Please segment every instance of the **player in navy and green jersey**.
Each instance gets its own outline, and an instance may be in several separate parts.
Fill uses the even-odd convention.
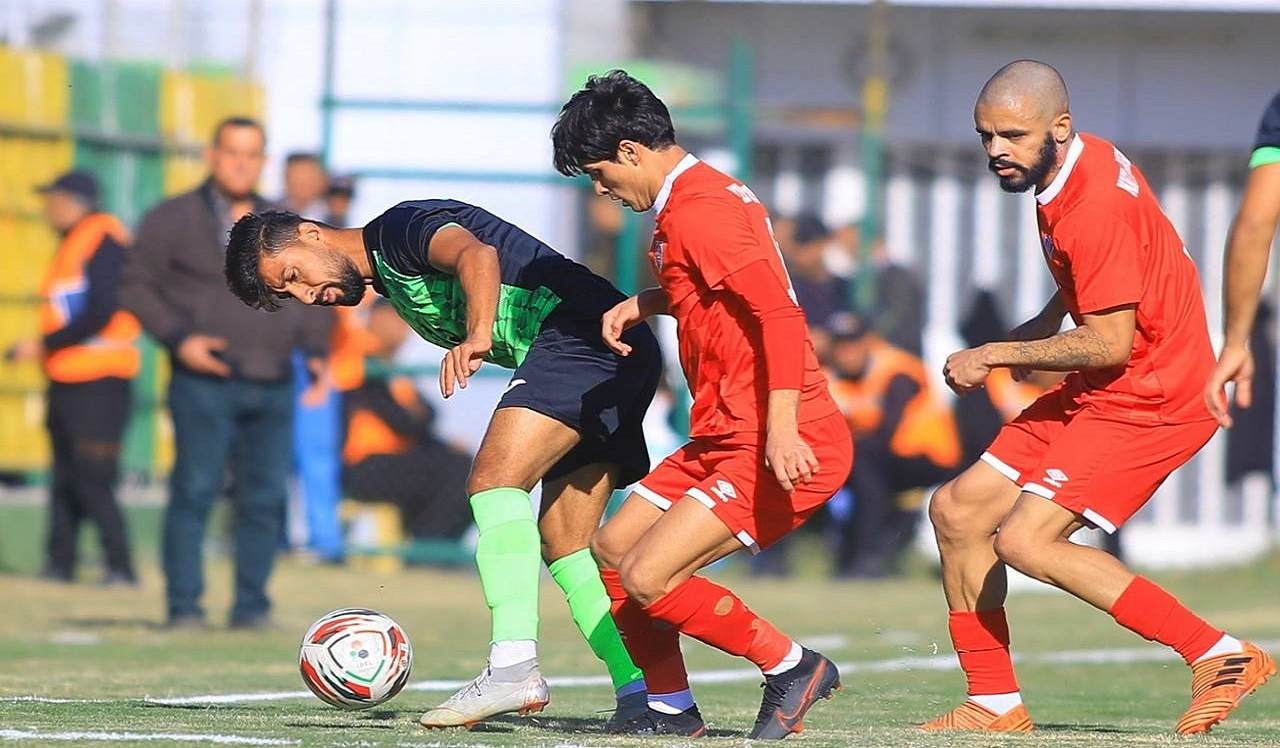
[[[246,215],[232,229],[226,257],[227,284],[247,305],[271,309],[279,297],[292,296],[308,304],[355,305],[371,284],[419,335],[447,350],[440,369],[440,390],[447,399],[486,361],[515,371],[492,417],[472,469],[467,490],[479,533],[475,557],[494,622],[488,666],[480,676],[420,720],[427,727],[469,726],[498,713],[539,711],[550,697],[536,660],[538,578],[543,559],[565,593],[574,619],[594,651],[608,666],[619,699],[614,721],[629,719],[647,708],[643,677],[630,659],[609,614],[609,600],[587,545],[614,487],[635,481],[649,470],[641,422],[657,386],[661,365],[656,339],[644,325],[634,329],[632,356],[617,356],[601,341],[601,314],[626,297],[609,282],[511,224],[477,207],[449,199],[401,202],[362,228],[337,228],[281,211]],[[542,481],[542,512],[536,523],[528,490]]]
[[[1269,262],[1271,246],[1280,225],[1280,93],[1276,93],[1265,111],[1258,128],[1249,162],[1250,173],[1239,208],[1231,227],[1224,259],[1224,341],[1216,367],[1205,389],[1205,398],[1210,410],[1222,425],[1228,427],[1232,425],[1225,390],[1227,382],[1235,382],[1235,402],[1245,409],[1252,404],[1252,386],[1254,363],[1249,343]]]

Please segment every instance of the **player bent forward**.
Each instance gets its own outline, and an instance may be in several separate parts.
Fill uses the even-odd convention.
[[[937,492],[929,509],[940,549],[951,636],[968,681],[968,701],[924,728],[1023,731],[1033,729],[1011,663],[1005,614],[1006,566],[1069,592],[1109,614],[1123,627],[1175,649],[1192,668],[1191,704],[1175,728],[1180,735],[1207,732],[1276,671],[1269,655],[1210,626],[1161,587],[1135,574],[1106,552],[1069,542],[1070,535],[1087,525],[1113,532],[1141,508],[1171,472],[1188,461],[1211,437],[1217,427],[1201,399],[1201,388],[1214,364],[1197,270],[1140,171],[1108,141],[1074,131],[1064,82],[1053,67],[1026,59],[1003,67],[986,83],[975,106],[975,122],[992,169],[1007,192],[1035,191],[1041,243],[1058,291],[1038,316],[1014,331],[1014,340],[953,353],[944,367],[948,384],[960,395],[981,387],[993,367],[1073,372],[1002,429],[981,460]],[[1078,327],[1059,334],[1060,322],[1068,312]]]
[[[800,646],[747,608],[734,593],[695,572],[744,547],[755,551],[777,541],[806,520],[844,484],[853,460],[852,436],[829,393],[772,234],[766,210],[745,185],[703,163],[677,145],[667,107],[643,84],[620,71],[594,78],[565,105],[553,130],[555,165],[563,174],[587,173],[597,190],[637,211],[654,210],[657,224],[649,257],[660,284],[614,307],[603,318],[604,339],[622,355],[635,355],[626,333],[652,314],[672,314],[678,323],[680,361],[693,396],[690,441],[647,476],[591,541],[612,601],[616,622],[649,687],[649,711],[620,728],[622,732],[697,736],[706,730],[690,692],[677,637],[682,633],[757,664],[765,675],[765,693],[751,738],[778,739],[801,729],[801,721],[813,703],[839,687],[839,674],[830,659]]]
[[[628,655],[609,614],[609,602],[587,545],[614,487],[632,482],[649,469],[641,423],[661,373],[656,339],[644,326],[628,333],[633,356],[618,357],[601,340],[599,316],[625,297],[607,281],[561,255],[527,233],[480,208],[451,200],[421,200],[398,204],[362,228],[336,228],[289,213],[271,212],[243,217],[232,230],[227,257],[227,279],[233,291],[247,304],[271,309],[277,297],[293,297],[307,304],[357,304],[370,284],[421,337],[448,350],[441,365],[439,387],[447,399],[486,361],[515,371],[491,419],[469,476],[468,491],[478,532],[476,559],[485,596],[492,613],[492,641],[487,668],[480,676],[420,719],[423,727],[469,726],[499,713],[539,711],[550,698],[536,661],[540,557],[565,593],[575,622],[611,675],[619,704],[612,720],[618,724],[645,710],[644,681]],[[529,491],[542,481],[542,515],[535,524]]]

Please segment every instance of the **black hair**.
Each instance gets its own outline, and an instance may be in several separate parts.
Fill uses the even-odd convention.
[[[250,307],[271,311],[277,310],[280,306],[277,294],[263,282],[260,271],[260,261],[263,256],[274,256],[296,242],[299,226],[305,219],[292,212],[271,210],[260,213],[247,213],[235,223],[230,232],[225,255],[225,276],[229,288],[240,300]]]
[[[211,143],[214,148],[218,146],[224,130],[233,127],[242,127],[253,128],[259,131],[265,143],[266,137],[265,130],[263,126],[258,120],[244,116],[233,116],[222,119],[214,128]]]
[[[551,132],[556,170],[567,176],[582,174],[584,164],[616,160],[619,142],[630,139],[652,150],[661,150],[676,143],[674,127],[667,106],[643,83],[621,70],[614,70],[602,76],[590,76],[584,87],[573,95],[561,110]]]
[[[290,152],[286,157],[285,162],[286,166],[297,163],[306,162],[314,163],[318,165],[322,165],[320,157],[317,153],[305,151]]]

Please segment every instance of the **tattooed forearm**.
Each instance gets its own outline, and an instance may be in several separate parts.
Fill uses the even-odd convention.
[[[988,344],[986,359],[991,366],[1025,367],[1045,371],[1072,371],[1098,368],[1116,365],[1115,356],[1104,337],[1097,331],[1085,324],[1067,331],[1040,340],[999,342]]]

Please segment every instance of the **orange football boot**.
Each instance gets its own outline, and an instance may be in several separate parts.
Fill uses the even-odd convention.
[[[932,731],[955,731],[1032,732],[1033,725],[1024,703],[1020,704],[1002,715],[998,715],[992,711],[969,699],[962,704],[938,719],[922,724],[921,729]]]
[[[1177,724],[1175,731],[1182,735],[1205,733],[1218,723],[1226,719],[1230,712],[1238,706],[1244,697],[1253,692],[1278,671],[1274,659],[1252,643],[1243,642],[1243,652],[1224,654],[1209,658],[1192,666],[1192,696],[1190,705]]]

